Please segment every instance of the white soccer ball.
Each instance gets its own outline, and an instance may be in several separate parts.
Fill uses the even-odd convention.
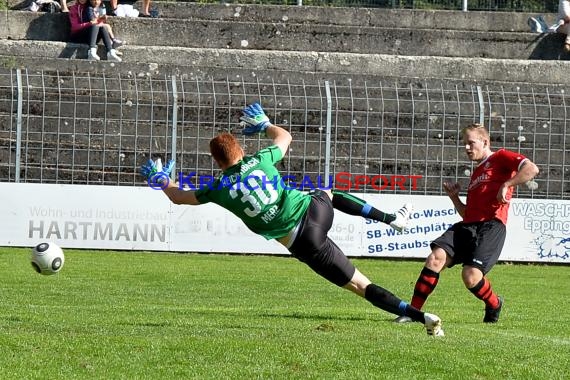
[[[43,242],[34,247],[31,254],[31,264],[35,271],[43,275],[53,275],[59,272],[63,267],[65,259],[63,251],[58,245],[52,242]]]

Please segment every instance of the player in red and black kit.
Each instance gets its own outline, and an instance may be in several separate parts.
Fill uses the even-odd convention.
[[[494,292],[486,275],[498,261],[506,238],[506,226],[510,200],[515,186],[525,183],[533,179],[539,171],[536,165],[523,155],[503,149],[491,152],[489,132],[482,124],[472,124],[463,129],[462,134],[468,158],[478,164],[471,177],[467,192],[466,204],[459,199],[460,185],[444,182],[443,187],[463,220],[453,225],[442,235],[431,243],[431,253],[428,257],[415,285],[411,305],[418,309],[422,308],[428,297],[434,290],[438,282],[440,271],[458,264],[463,264],[462,278],[465,285],[472,294],[485,303],[485,314],[483,322],[494,323],[498,321],[504,300]],[[396,319],[395,322],[409,322],[408,318],[404,316]]]

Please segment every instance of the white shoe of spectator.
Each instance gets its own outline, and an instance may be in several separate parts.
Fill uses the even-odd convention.
[[[117,38],[114,38],[112,41],[113,49],[116,49],[124,44],[125,43],[121,40]]]
[[[93,61],[99,61],[100,59],[100,58],[97,54],[97,48],[90,48],[88,52],[88,60]]]
[[[528,24],[531,30],[531,32],[535,33],[539,33],[541,34],[545,32],[545,31],[543,28],[543,26],[537,18],[533,17],[529,17],[527,21]]]
[[[122,59],[118,56],[116,51],[115,49],[111,49],[108,53],[107,58],[108,61],[122,62]]]

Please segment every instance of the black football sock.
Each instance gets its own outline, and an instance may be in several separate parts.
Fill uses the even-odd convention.
[[[333,196],[332,200],[333,206],[336,209],[350,215],[360,216],[388,224],[395,220],[395,215],[391,214],[385,213],[373,207],[365,201],[348,193],[336,190],[332,191]]]
[[[401,316],[403,315],[408,316],[413,320],[418,322],[425,323],[424,313],[415,308],[402,300],[387,290],[375,284],[369,284],[365,290],[365,299],[372,303],[375,306],[383,310],[396,315]]]

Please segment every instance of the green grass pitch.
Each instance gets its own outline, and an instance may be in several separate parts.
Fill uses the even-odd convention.
[[[483,305],[466,290],[460,280],[460,268],[443,271],[438,287],[426,305],[426,310],[442,316],[446,336],[439,339],[428,337],[420,324],[391,324],[393,316],[375,308],[366,301],[321,279],[301,263],[289,257],[176,254],[74,250],[66,249],[66,264],[57,276],[42,276],[33,271],[29,262],[29,249],[0,247],[0,379],[405,379],[567,379],[570,373],[570,268],[566,266],[518,265],[498,264],[490,274],[494,288],[506,299],[500,322],[493,325],[482,324]],[[423,263],[365,259],[356,259],[355,265],[372,280],[408,300]]]

